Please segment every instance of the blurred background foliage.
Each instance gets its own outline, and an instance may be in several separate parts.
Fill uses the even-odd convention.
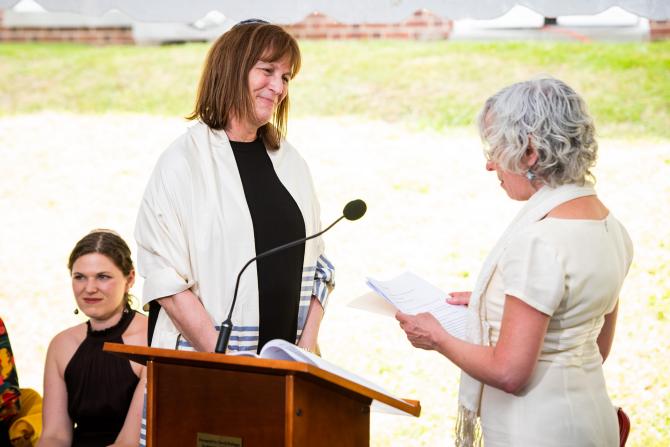
[[[292,117],[349,115],[401,123],[412,128],[440,130],[468,125],[485,98],[498,89],[513,82],[543,73],[563,79],[586,98],[603,137],[670,137],[670,41],[646,43],[499,42],[495,43],[390,41],[305,41],[300,43],[303,53],[303,68],[293,82]],[[0,115],[30,113],[45,110],[78,113],[142,113],[170,116],[184,116],[190,112],[207,44],[192,44],[155,47],[128,46],[118,47],[97,47],[63,44],[0,44]]]

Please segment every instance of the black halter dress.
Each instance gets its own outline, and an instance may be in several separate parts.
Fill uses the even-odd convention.
[[[67,365],[64,375],[68,396],[68,413],[74,424],[72,447],[91,447],[106,446],[114,442],[123,425],[135,390],[139,380],[133,371],[129,361],[109,353],[103,352],[102,347],[105,342],[123,343],[122,335],[131,323],[136,312],[124,312],[120,321],[114,326],[101,331],[93,331],[87,321],[87,335]]]

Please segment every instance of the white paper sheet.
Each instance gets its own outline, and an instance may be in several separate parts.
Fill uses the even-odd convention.
[[[450,334],[460,339],[465,340],[467,307],[460,305],[451,305],[446,302],[447,294],[438,288],[411,272],[406,272],[390,280],[382,281],[367,277],[367,285],[374,291],[402,312],[411,315],[427,312],[432,314]]]

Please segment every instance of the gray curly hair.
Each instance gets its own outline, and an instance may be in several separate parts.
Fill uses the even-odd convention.
[[[479,133],[486,146],[485,155],[505,170],[524,175],[528,169],[520,163],[531,147],[536,150],[539,159],[530,169],[538,180],[552,187],[573,183],[581,185],[588,181],[596,181],[590,170],[596,162],[598,145],[596,141],[593,120],[588,113],[584,100],[570,87],[558,79],[547,77],[516,83],[501,90],[486,101],[477,118]]]

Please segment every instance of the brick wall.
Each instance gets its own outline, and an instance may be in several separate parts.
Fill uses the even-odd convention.
[[[310,14],[301,22],[284,26],[285,29],[297,38],[308,39],[403,39],[430,40],[447,39],[452,29],[452,22],[441,18],[425,10],[419,10],[406,20],[399,23],[385,24],[343,24],[319,13]],[[132,27],[128,26],[90,27],[67,27],[31,26],[9,27],[3,25],[0,10],[0,41],[21,42],[39,41],[44,42],[71,42],[86,43],[98,45],[113,44],[134,44]]]
[[[320,13],[313,13],[300,22],[283,27],[297,38],[306,39],[398,39],[431,40],[447,39],[451,33],[453,25],[451,20],[443,19],[425,10],[419,10],[406,20],[399,23],[383,24],[342,24]],[[91,27],[6,27],[3,22],[3,11],[0,9],[0,41],[21,42],[39,41],[44,42],[74,42],[98,45],[113,44],[134,44],[132,26]],[[650,40],[670,40],[670,21],[650,21]]]
[[[385,24],[346,24],[338,22],[320,13],[312,13],[299,23],[287,25],[282,25],[287,31],[297,38],[302,39],[399,39],[432,40],[447,39],[452,29],[452,22],[441,18],[425,10],[418,10],[408,19],[399,23]]]
[[[649,24],[650,28],[650,37],[651,41],[666,40],[670,39],[670,21],[667,20],[663,21],[654,21],[650,20]]]
[[[33,27],[5,27],[0,20],[0,41],[11,42],[71,42],[84,43],[96,45],[107,45],[134,44],[134,41],[131,27],[79,27],[67,28]]]

